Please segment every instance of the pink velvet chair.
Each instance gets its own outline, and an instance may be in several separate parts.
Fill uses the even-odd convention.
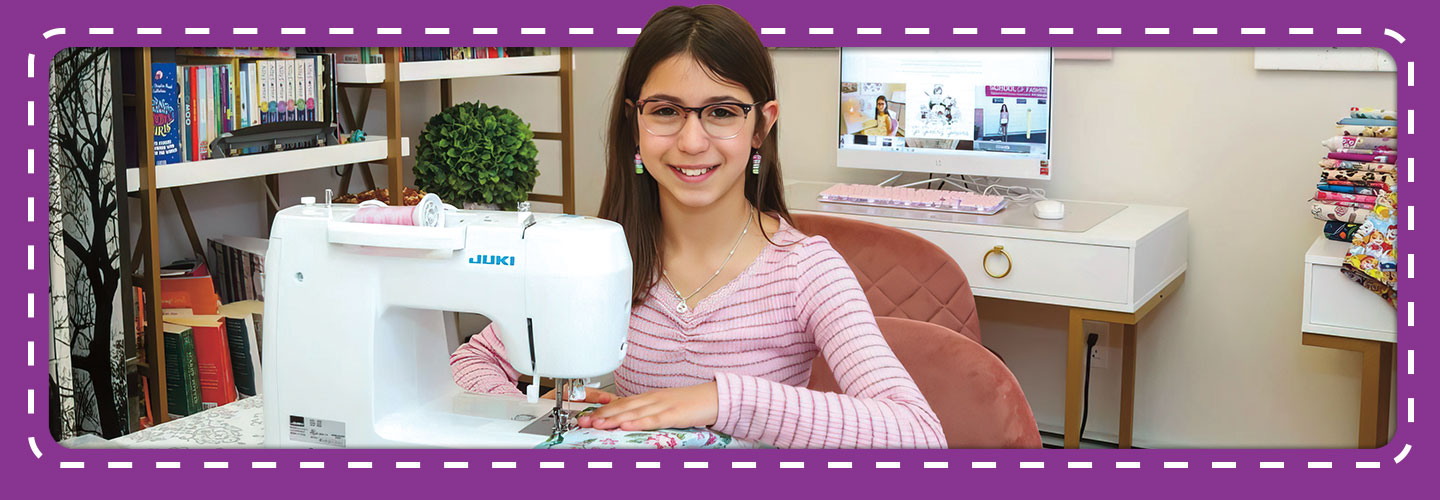
[[[939,325],[902,318],[876,317],[879,328],[898,359],[905,367],[938,417],[950,448],[1041,448],[1041,440],[1033,414],[1017,380],[1000,360],[977,342]],[[823,357],[817,356],[813,364],[809,388],[817,391],[843,393]]]
[[[849,219],[807,214],[794,214],[795,225],[802,233],[824,236],[848,262],[865,292],[883,335],[939,418],[950,448],[1041,448],[1041,442],[1034,416],[1016,379],[998,356],[982,346],[974,299],[963,271],[942,249],[918,236],[896,228]],[[808,388],[821,391],[843,393],[823,357],[817,355]]]
[[[915,234],[887,226],[845,218],[808,214],[792,214],[795,227],[804,234],[824,236],[849,264],[866,295],[875,316],[907,318],[941,325],[980,343],[981,337],[974,299],[965,274],[949,255],[936,245]]]

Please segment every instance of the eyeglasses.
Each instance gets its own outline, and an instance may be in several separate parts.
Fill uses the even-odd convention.
[[[767,101],[761,101],[750,104],[727,102],[715,103],[699,107],[687,107],[665,100],[641,100],[636,102],[636,107],[639,111],[641,125],[650,133],[657,136],[670,136],[681,132],[690,112],[695,112],[700,116],[702,125],[707,134],[716,139],[729,139],[739,136],[747,120],[748,113],[756,106]]]

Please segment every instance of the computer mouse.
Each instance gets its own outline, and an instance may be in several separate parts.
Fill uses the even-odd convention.
[[[1065,215],[1065,205],[1061,202],[1054,200],[1041,200],[1033,204],[1032,209],[1035,217],[1041,219],[1062,219]]]

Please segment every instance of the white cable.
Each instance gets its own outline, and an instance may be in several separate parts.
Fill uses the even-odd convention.
[[[1031,203],[1047,199],[1045,190],[1041,188],[999,184],[999,178],[974,176],[973,180],[962,177],[958,179],[947,176],[936,179],[966,191],[987,195],[996,195],[1001,196],[1014,203]]]

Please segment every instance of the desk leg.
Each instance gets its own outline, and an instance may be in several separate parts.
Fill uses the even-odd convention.
[[[1132,447],[1133,413],[1136,350],[1137,328],[1135,324],[1123,324],[1121,393],[1118,449],[1128,449]]]
[[[1066,362],[1065,417],[1064,448],[1075,449],[1079,447],[1080,435],[1080,422],[1082,417],[1083,389],[1086,344],[1083,323],[1084,319],[1080,310],[1071,308],[1069,321]]]
[[[1393,357],[1395,350],[1395,344],[1367,341],[1362,353],[1361,410],[1360,420],[1359,449],[1373,449],[1384,445],[1388,438],[1389,430],[1390,374],[1394,367]]]

